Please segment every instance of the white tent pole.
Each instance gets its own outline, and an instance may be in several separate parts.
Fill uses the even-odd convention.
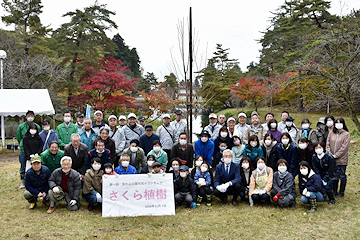
[[[2,145],[2,149],[4,149],[5,145],[5,136],[4,119],[4,115],[1,115],[1,133]],[[1,85],[1,89],[3,89],[3,58],[0,58],[0,67],[1,69],[0,73]],[[6,53],[5,56],[6,58]]]

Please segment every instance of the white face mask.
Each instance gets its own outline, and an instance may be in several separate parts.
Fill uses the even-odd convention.
[[[326,123],[327,128],[328,127],[332,127],[334,124],[335,123],[331,120],[328,120]]]
[[[300,169],[300,173],[304,176],[306,176],[308,173],[308,169],[307,168],[305,169]]]
[[[251,141],[250,144],[252,147],[256,147],[257,146],[257,142],[255,141]]]
[[[206,143],[208,141],[208,137],[201,137],[201,141],[204,143]]]
[[[105,150],[99,151],[100,150],[96,150],[96,152],[101,154],[104,153]]]
[[[64,117],[64,122],[69,123],[71,121],[71,117]]]
[[[306,150],[307,144],[305,143],[299,143],[298,145],[300,149],[304,150],[305,148]]]
[[[123,165],[121,166],[127,168],[129,165],[129,161],[122,161],[121,165]]]
[[[180,172],[180,176],[184,178],[185,176],[186,178],[187,173],[185,172]]]
[[[266,140],[264,141],[267,146],[270,146],[272,144],[272,140]]]
[[[291,122],[287,122],[285,123],[287,127],[291,127],[293,123]]]
[[[93,164],[92,166],[94,170],[100,170],[101,166],[102,165],[97,164]]]
[[[105,172],[109,174],[110,173],[112,172],[112,169],[108,168],[107,169],[106,167]]]
[[[35,135],[37,131],[36,129],[31,129],[29,130],[30,134]]]
[[[134,153],[138,151],[138,147],[130,147],[131,152]]]
[[[159,151],[160,153],[161,147],[157,146],[156,146],[153,147],[154,152],[158,153]]]
[[[47,127],[43,127],[43,130],[47,131],[50,130],[50,126],[45,126]]]
[[[259,170],[263,170],[266,166],[265,163],[259,163],[258,165],[257,163],[257,167]]]
[[[34,118],[32,117],[28,117],[27,120],[29,122],[33,122],[34,120]]]
[[[228,134],[226,133],[228,132],[220,132],[220,136],[223,138],[226,138]]]
[[[224,162],[225,163],[227,164],[231,163],[232,159],[230,158],[223,158]]]
[[[287,169],[287,167],[285,166],[278,166],[278,170],[280,173],[284,173]]]
[[[201,172],[206,172],[208,170],[207,167],[201,167],[200,170],[201,168]]]
[[[343,129],[343,123],[335,123],[335,128],[338,129]]]
[[[316,148],[315,151],[317,154],[317,155],[321,155],[323,152],[323,148]]]
[[[272,123],[271,122],[270,127],[274,129],[277,128],[277,124],[276,123]]]
[[[288,145],[289,141],[289,139],[283,139],[281,140],[282,144],[287,145]]]
[[[147,161],[148,166],[150,166],[151,167],[155,161]]]
[[[303,129],[307,129],[311,126],[307,123],[303,123],[305,124],[302,124],[302,127]]]
[[[244,169],[248,169],[249,167],[249,163],[242,163],[242,168]]]
[[[83,126],[84,124],[84,122],[78,122],[78,125]]]
[[[180,139],[179,141],[180,145],[186,145],[187,141],[188,140]]]
[[[204,161],[195,161],[195,165],[198,167],[200,167],[203,162]]]

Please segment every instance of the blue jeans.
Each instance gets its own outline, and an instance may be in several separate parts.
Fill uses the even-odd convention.
[[[82,198],[85,200],[90,204],[96,203],[97,201],[96,195],[98,192],[94,190],[93,189],[90,193],[86,194],[82,194]]]
[[[21,174],[25,174],[26,161],[25,160],[25,155],[24,151],[20,151],[19,156],[20,169],[19,173]]]
[[[316,199],[317,202],[323,202],[325,200],[323,194],[319,192],[311,192],[310,195],[310,197],[307,197],[303,195],[301,196],[300,201],[305,204],[309,204],[310,202],[309,198],[310,199]]]

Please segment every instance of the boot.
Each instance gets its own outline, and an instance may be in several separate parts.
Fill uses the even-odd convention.
[[[309,213],[313,213],[313,212],[317,211],[317,204],[316,199],[310,199],[310,207],[311,205],[309,212]]]
[[[20,185],[19,189],[24,189],[25,187],[25,179],[24,181],[25,174],[20,174],[21,181],[21,185]]]
[[[344,193],[346,186],[346,180],[341,180],[340,184],[340,188],[339,192],[335,197],[341,198],[344,197]]]
[[[197,205],[199,206],[200,205],[202,201],[202,197],[198,196],[196,204]]]
[[[328,204],[334,204],[335,202],[335,200],[334,195],[332,190],[328,191],[327,194],[329,199]]]
[[[334,181],[334,182],[332,187],[334,196],[336,196],[338,193],[338,188],[339,180],[338,180]]]
[[[207,195],[207,206],[211,206],[212,202],[212,200],[211,195]]]

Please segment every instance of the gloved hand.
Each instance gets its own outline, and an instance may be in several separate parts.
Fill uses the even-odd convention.
[[[215,188],[219,191],[222,192],[221,189],[222,189],[222,185],[219,185]]]
[[[192,202],[190,206],[190,207],[195,209],[196,207],[196,203],[194,202]]]
[[[75,200],[71,200],[69,203],[70,206],[72,206],[76,205],[77,201]]]
[[[327,182],[323,180],[322,181],[323,185],[326,186],[327,186]]]
[[[259,191],[259,195],[261,195],[266,194],[266,190],[263,189]]]
[[[198,187],[201,187],[202,185],[203,184],[199,181],[196,182],[196,183]]]
[[[274,201],[277,202],[279,198],[280,194],[278,192],[273,198]]]
[[[302,193],[302,195],[305,195],[306,197],[307,189],[308,188],[305,188]]]
[[[150,172],[146,174],[150,177],[152,176],[152,173]]]
[[[102,201],[102,196],[98,193],[96,193],[96,196],[97,202],[101,203]]]
[[[312,192],[307,191],[305,195],[306,197],[310,197],[310,193]]]
[[[57,186],[52,189],[55,194],[59,194],[60,192],[60,190]]]

